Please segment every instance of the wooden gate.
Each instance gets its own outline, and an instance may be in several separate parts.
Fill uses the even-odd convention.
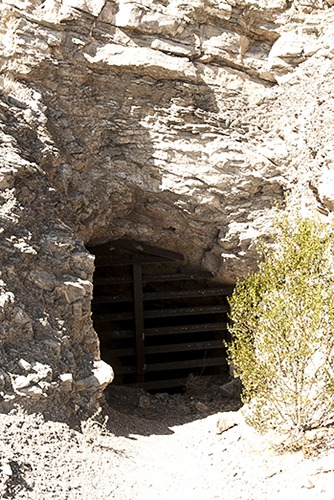
[[[127,240],[118,240],[89,250],[96,255],[94,281],[93,322],[100,339],[102,357],[113,366],[115,373],[115,383],[136,384],[148,390],[158,390],[184,386],[190,374],[205,376],[213,371],[226,370],[227,366],[223,339],[227,338],[227,314],[228,310],[227,297],[232,291],[233,286],[222,286],[213,282],[210,272],[182,272],[183,256],[178,253]]]

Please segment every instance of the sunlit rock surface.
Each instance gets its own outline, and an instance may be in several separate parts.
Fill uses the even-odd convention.
[[[56,0],[4,0],[0,5],[0,115],[1,137],[0,160],[1,217],[0,234],[1,261],[0,292],[0,393],[5,409],[19,399],[27,404],[43,406],[46,395],[74,409],[81,404],[94,406],[104,386],[113,378],[112,370],[98,363],[100,347],[90,319],[94,260],[84,247],[124,237],[184,253],[186,266],[210,270],[219,280],[232,283],[256,265],[255,241],[267,233],[278,209],[284,209],[286,193],[295,203],[326,216],[333,211],[333,131],[334,119],[333,80],[334,2],[321,0],[273,1],[233,0],[156,1]]]

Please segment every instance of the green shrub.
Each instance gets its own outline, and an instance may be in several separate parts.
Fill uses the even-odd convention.
[[[329,224],[289,214],[283,217],[275,225],[272,244],[263,244],[262,249],[263,256],[257,273],[250,273],[243,282],[239,281],[230,300],[230,312],[232,340],[228,347],[230,362],[243,384],[243,399],[247,404],[247,419],[250,424],[263,431],[274,428],[280,431],[302,431],[328,424],[334,419],[334,229]]]

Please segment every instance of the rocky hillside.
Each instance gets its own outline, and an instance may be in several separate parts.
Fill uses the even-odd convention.
[[[333,134],[334,118],[333,80],[334,74],[334,0],[195,0],[190,2],[143,0],[2,0],[0,7],[0,183],[1,189],[0,266],[0,407],[7,410],[17,401],[44,410],[51,398],[71,411],[81,406],[94,407],[103,387],[112,380],[112,369],[99,359],[99,344],[90,319],[94,260],[85,248],[124,236],[185,254],[185,265],[210,270],[220,281],[232,283],[255,264],[254,242],[261,235],[265,235],[277,210],[285,208],[287,194],[294,204],[329,217],[334,208]]]

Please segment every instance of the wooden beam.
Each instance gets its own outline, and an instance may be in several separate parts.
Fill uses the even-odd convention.
[[[135,251],[144,254],[148,254],[157,256],[162,257],[168,260],[184,261],[184,256],[180,253],[152,246],[145,243],[139,242],[133,240],[125,239],[120,239],[110,242],[110,249],[112,252],[113,248],[123,248]]]
[[[132,294],[122,294],[120,295],[105,295],[95,296],[93,300],[93,305],[100,304],[109,304],[113,303],[132,302],[133,298]]]
[[[217,357],[213,358],[206,358],[191,360],[177,361],[156,363],[152,364],[148,364],[146,369],[147,373],[152,372],[156,372],[168,370],[182,369],[195,368],[203,367],[203,368],[211,366],[224,366],[227,364],[226,357]]]
[[[198,306],[181,308],[174,308],[151,310],[144,311],[144,318],[146,319],[164,317],[191,316],[196,315],[218,314],[225,313],[229,311],[229,305],[217,305],[215,306]],[[101,323],[105,323],[109,321],[115,321],[130,320],[134,318],[134,312],[123,312],[121,313],[97,313],[93,314],[93,318],[94,322]]]
[[[224,286],[217,288],[203,288],[192,290],[184,290],[156,292],[150,292],[144,294],[144,300],[157,300],[162,299],[183,298],[208,297],[223,296],[227,296],[231,294],[233,290],[233,286]]]
[[[204,271],[203,272],[181,273],[172,274],[154,275],[143,275],[142,277],[143,283],[155,282],[178,281],[201,280],[205,280],[212,279],[212,273]],[[94,278],[94,285],[103,285],[126,284],[131,284],[133,281],[132,276],[113,276],[107,277],[103,276]]]
[[[183,334],[199,332],[203,333],[207,332],[218,331],[227,331],[227,322],[213,322],[202,324],[198,323],[189,325],[183,325],[167,327],[161,327],[145,329],[145,334],[148,338],[148,336],[174,335],[175,334]]]
[[[136,351],[134,346],[132,347],[125,347],[119,348],[113,349],[115,348],[108,349],[104,349],[104,353],[106,351],[108,354],[108,359],[119,358],[126,356],[133,356],[133,358],[136,354]]]
[[[218,305],[214,306],[203,306],[185,307],[162,309],[144,311],[144,317],[147,318],[168,317],[183,316],[201,315],[210,314],[225,313],[229,311],[228,305]]]
[[[215,332],[219,331],[223,332],[227,330],[227,322],[213,322],[211,323],[183,325],[167,327],[147,328],[144,329],[145,337],[185,334],[190,333],[198,333]],[[134,338],[134,332],[131,330],[114,330],[109,326],[101,326],[99,329],[99,335],[101,340],[113,340],[130,338]]]
[[[129,276],[115,276],[111,277],[107,276],[108,277],[105,276],[101,277],[94,277],[94,282],[93,280],[94,285],[105,285],[124,284],[130,284],[133,282],[133,278]]]
[[[222,349],[224,349],[223,341],[216,340],[212,341],[192,342],[190,341],[185,343],[171,344],[151,346],[145,347],[145,354],[156,354],[177,352],[181,352],[186,351],[191,352],[197,350]]]
[[[134,331],[132,330],[113,330],[111,326],[107,327],[108,326],[102,327],[102,325],[99,329],[99,336],[101,341],[114,340],[121,340],[130,338],[134,339]]]
[[[167,274],[161,275],[143,275],[143,283],[153,282],[180,281],[199,280],[203,280],[212,279],[212,273],[204,271],[200,272]]]
[[[130,311],[129,312],[113,313],[93,313],[93,321],[97,323],[103,323],[113,321],[131,320],[134,319],[134,312]]]

